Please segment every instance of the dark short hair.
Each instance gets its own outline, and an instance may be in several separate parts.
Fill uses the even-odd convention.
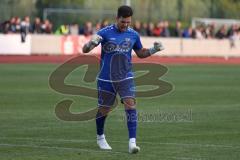
[[[121,5],[118,9],[117,16],[118,18],[121,17],[125,18],[130,17],[133,15],[133,11],[131,7],[124,5],[122,7]]]

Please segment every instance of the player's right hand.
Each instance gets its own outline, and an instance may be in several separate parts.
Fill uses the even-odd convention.
[[[103,38],[100,36],[96,34],[94,35],[93,35],[91,39],[91,43],[96,46],[101,42]]]
[[[150,55],[152,55],[158,52],[159,51],[164,50],[164,48],[161,42],[154,42],[153,48],[152,46],[149,50]]]
[[[154,48],[157,52],[158,51],[164,50],[164,48],[161,42],[154,42]]]

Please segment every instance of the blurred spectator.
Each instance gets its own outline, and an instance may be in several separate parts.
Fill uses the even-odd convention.
[[[47,19],[45,20],[44,21],[44,22],[41,27],[42,31],[42,33],[48,34],[52,34],[54,32],[52,30],[53,26],[51,22]],[[67,33],[65,34],[69,34],[69,29],[67,28],[68,29],[63,31]]]
[[[203,37],[205,39],[208,37],[207,32],[207,27],[206,29],[205,25],[200,25],[200,30]]]
[[[42,25],[41,21],[39,17],[36,17],[33,24],[33,33],[39,34],[42,33]]]
[[[159,37],[161,34],[163,30],[163,23],[162,22],[158,22],[155,26],[153,30],[153,36]]]
[[[86,22],[85,23],[85,24],[81,32],[80,33],[86,36],[89,36],[93,34],[93,29],[92,22],[88,21]]]
[[[207,27],[205,29],[206,38],[211,39],[215,37],[215,24],[213,23],[209,25],[207,25]]]
[[[230,37],[234,35],[237,31],[239,27],[237,27],[239,26],[235,24],[231,26],[227,33],[227,37]]]
[[[96,23],[95,27],[93,29],[93,34],[96,34],[98,30],[99,31],[101,28],[101,23],[99,22],[97,23]]]
[[[1,32],[5,34],[7,34],[9,32],[10,22],[11,21],[4,21],[1,25]]]
[[[203,34],[203,27],[201,26],[197,26],[195,30],[196,34],[195,38],[198,39],[204,39],[205,38]]]
[[[149,36],[153,36],[154,35],[153,32],[154,27],[154,23],[150,22],[148,25],[147,34]]]
[[[183,31],[182,36],[184,38],[196,38],[196,34],[195,30],[191,27],[187,28],[186,27]]]
[[[30,17],[28,16],[26,16],[23,21],[22,20],[20,24],[21,28],[21,32],[31,33],[32,31],[32,26],[30,22]]]
[[[15,17],[15,23],[16,33],[20,33],[21,29],[21,19],[19,17]]]
[[[32,27],[30,23],[30,17],[28,16],[26,16],[23,21],[22,21],[20,25],[21,27],[20,31],[21,35],[21,41],[24,42],[25,42],[27,34],[32,32]]]
[[[8,29],[8,33],[16,33],[16,24],[15,26],[16,22],[15,24],[16,20],[16,18],[14,17],[13,16],[10,20],[9,28]]]
[[[133,29],[141,35],[143,36],[147,36],[148,26],[148,24],[146,23],[141,23],[140,21],[136,20],[134,24]]]
[[[169,23],[168,21],[164,21],[163,24],[162,32],[161,33],[161,37],[170,37]]]
[[[148,26],[148,24],[146,23],[142,23],[141,26],[142,26],[140,31],[140,35],[145,36],[147,36]]]
[[[71,23],[69,30],[71,31],[69,31],[71,35],[78,35],[79,33],[79,25],[77,23],[73,23],[72,25]]]
[[[101,25],[101,28],[103,28],[109,25],[109,21],[106,19],[104,20],[103,21]]]
[[[133,26],[133,28],[136,32],[140,33],[141,31],[141,23],[137,20],[136,20]]]
[[[178,21],[177,20],[176,25],[173,31],[173,37],[181,37],[182,35],[182,27],[181,29],[182,25],[180,21]]]
[[[59,27],[55,32],[55,34],[62,35],[67,35],[71,32],[69,30],[69,26],[70,25],[64,24],[60,26]],[[47,25],[43,25],[45,26],[44,29],[46,29]]]
[[[230,36],[229,35],[230,45],[231,48],[235,48],[236,47],[236,43],[239,39],[240,41],[240,29],[237,28],[239,27],[233,27],[233,30]]]
[[[218,31],[215,36],[217,39],[222,39],[227,37],[227,33],[225,32],[227,32],[226,27],[224,24]]]

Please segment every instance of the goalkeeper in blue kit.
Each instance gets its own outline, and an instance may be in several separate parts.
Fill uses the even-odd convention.
[[[124,105],[127,119],[127,124],[129,136],[129,153],[136,153],[140,151],[140,147],[136,146],[137,115],[135,97],[135,93],[134,76],[132,70],[132,57],[131,53],[133,49],[139,58],[145,58],[150,56],[155,53],[164,49],[160,42],[154,42],[153,47],[148,49],[144,48],[141,43],[140,38],[137,32],[130,28],[133,12],[130,6],[119,6],[116,19],[116,23],[105,27],[97,32],[96,35],[93,35],[90,41],[84,45],[83,50],[84,54],[89,52],[101,43],[101,51],[100,70],[97,78],[98,98],[98,104],[99,108],[96,117],[97,139],[97,143],[100,149],[108,150],[112,149],[106,140],[104,133],[104,125],[107,113],[111,111],[111,106],[113,106],[116,96],[116,94],[119,94],[121,101]]]

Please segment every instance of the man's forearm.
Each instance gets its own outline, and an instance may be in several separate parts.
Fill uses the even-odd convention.
[[[82,52],[83,50],[83,53],[87,53],[91,51],[91,50],[95,48],[95,45],[91,43],[91,41],[87,43],[83,46]]]
[[[140,58],[146,58],[150,56],[151,56],[149,49],[144,48],[142,49],[139,51],[138,50],[137,56]]]
[[[150,49],[143,48],[140,50],[136,51],[136,53],[139,58],[145,58],[150,56],[160,51],[164,50],[164,48],[161,42],[154,42],[154,43],[153,47],[149,48]]]
[[[93,35],[90,41],[84,45],[82,50],[84,54],[85,53],[88,53],[89,52],[97,46],[98,46],[102,39],[102,37],[101,36],[96,34],[97,35]]]

